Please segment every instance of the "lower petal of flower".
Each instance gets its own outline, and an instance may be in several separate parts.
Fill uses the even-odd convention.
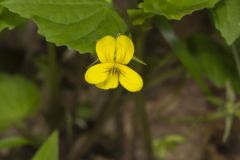
[[[114,67],[109,71],[109,75],[106,81],[102,82],[103,83],[96,84],[96,88],[97,86],[98,88],[106,90],[111,89],[117,88],[119,83],[118,76],[117,68],[114,68]]]
[[[143,86],[143,81],[140,75],[136,72],[130,68],[124,65],[118,64],[117,65],[117,66],[119,70],[119,80],[122,86],[126,89],[131,92],[136,92],[141,90]]]
[[[98,84],[103,82],[106,81],[109,75],[109,71],[110,71],[114,64],[112,63],[104,63],[100,64],[97,64],[91,67],[86,71],[85,75],[85,79],[88,83],[93,84]]]

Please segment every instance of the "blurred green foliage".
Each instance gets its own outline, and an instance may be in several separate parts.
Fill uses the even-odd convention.
[[[56,131],[54,132],[50,135],[50,136],[44,143],[40,148],[35,155],[32,160],[59,160],[59,153],[58,149],[59,145],[58,138],[59,140],[58,132]]]
[[[174,31],[168,22],[162,19],[163,18],[158,18],[158,22],[157,24],[158,28],[162,31],[164,37],[169,44],[172,48],[175,54],[179,59],[184,66],[192,75],[205,92],[209,93],[208,85],[205,80],[207,79],[211,81],[215,86],[221,88],[225,88],[226,81],[230,81],[233,86],[235,90],[240,91],[239,78],[235,60],[231,53],[231,49],[224,45],[216,41],[210,37],[205,35],[196,35],[191,37],[185,41],[180,39],[175,35]]]
[[[77,110],[76,113],[76,117],[86,120],[91,118],[93,115],[94,114],[92,106],[88,105],[90,104],[86,104],[84,105],[80,105]]]
[[[227,49],[223,46],[218,43],[207,36],[202,35],[196,36],[195,36],[189,39],[188,42],[187,47],[189,48],[189,52],[188,53],[191,58],[189,61],[185,61],[186,64],[190,61],[195,63],[194,67],[193,65],[189,66],[192,68],[195,67],[198,74],[205,78],[209,79],[215,85],[220,88],[224,88],[226,84],[227,81],[231,81],[230,82],[237,91],[240,91],[240,86],[239,81],[240,81],[234,59],[233,55],[232,55],[230,50]]]
[[[234,118],[239,118],[240,112],[240,103],[238,99],[237,101],[237,96],[234,90],[230,81],[227,81],[226,84],[226,88],[225,99],[217,97],[217,96],[208,98],[208,101],[219,109],[215,112],[209,115],[208,118],[204,118],[211,120],[224,118],[225,120],[225,127],[223,136],[222,141],[223,143],[227,142],[228,139],[230,135],[231,130],[233,123]]]
[[[40,99],[40,94],[38,89],[35,84],[34,84],[30,81],[20,76],[15,75],[13,76],[8,75],[4,74],[0,74],[0,125],[0,129],[2,130],[12,125],[12,124],[16,124],[21,122],[21,120],[28,117],[37,110],[39,105]]]
[[[185,138],[183,136],[179,135],[168,135],[163,138],[158,139],[154,139],[153,141],[154,155],[155,155],[157,159],[162,160],[166,157],[166,155],[169,151],[174,150],[177,145],[184,142],[185,140]]]
[[[25,138],[21,137],[6,137],[8,138],[4,138],[0,140],[0,149],[4,149],[13,148],[25,145],[30,145],[33,143]]]
[[[76,119],[75,117],[75,121],[74,123],[78,126],[82,128],[86,128],[87,126],[87,121],[92,119],[94,115],[94,111],[92,106],[88,103],[84,103],[86,104],[79,105],[76,111],[75,115]]]
[[[2,7],[1,5],[0,8],[0,20],[1,18],[0,25],[0,31],[2,31],[4,29],[12,29],[19,25],[24,23],[25,21],[25,19],[20,17],[20,16],[16,14],[11,12],[7,9]]]

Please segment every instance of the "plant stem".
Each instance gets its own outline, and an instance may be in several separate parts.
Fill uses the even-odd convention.
[[[177,58],[182,62],[184,67],[189,71],[195,80],[199,85],[202,89],[205,94],[208,95],[212,95],[212,94],[207,84],[202,78],[200,74],[195,70],[196,66],[197,65],[193,62],[194,63],[189,63],[192,61],[188,60],[192,58],[188,55],[190,55],[189,50],[184,42],[179,39],[175,33],[172,27],[168,21],[160,17],[157,17],[155,25],[158,27],[162,34],[164,38],[169,45],[172,49]]]
[[[231,115],[229,116],[227,116],[225,120],[225,127],[224,134],[222,140],[223,143],[226,143],[228,139],[232,128],[233,120],[233,116]]]
[[[231,47],[232,51],[232,55],[233,54],[237,69],[239,78],[240,78],[240,61],[237,48],[235,44],[234,43]]]
[[[153,160],[153,156],[152,141],[151,133],[149,124],[148,120],[148,116],[145,107],[144,97],[143,94],[139,93],[138,95],[137,93],[136,100],[137,114],[140,121],[141,127],[141,133],[143,134],[144,140],[144,144],[146,151],[146,155],[148,160]]]
[[[59,82],[60,84],[59,68],[57,62],[57,58],[56,47],[52,44],[48,44],[48,63],[49,67],[48,78],[48,86],[49,92],[51,99],[52,103],[57,100],[57,96],[59,92]]]
[[[98,117],[97,118],[97,123],[93,130],[88,133],[87,135],[83,136],[81,136],[78,138],[73,146],[69,155],[69,160],[73,160],[77,159],[81,157],[91,149],[99,135],[104,125],[110,117],[116,113],[119,100],[119,99],[123,93],[123,89],[121,88],[117,90],[115,90],[109,93],[109,96],[106,101],[104,105],[103,105]]]
[[[53,130],[58,127],[59,123],[61,123],[59,118],[57,117],[62,117],[64,112],[63,106],[59,105],[62,103],[59,101],[60,97],[60,81],[61,77],[60,74],[60,70],[59,66],[57,62],[57,57],[56,46],[53,44],[49,43],[48,46],[48,61],[47,65],[48,69],[45,74],[45,81],[47,89],[47,95],[49,100],[47,106],[49,107],[45,109],[45,115],[47,120],[50,125],[50,129]]]
[[[143,135],[144,144],[146,152],[146,156],[148,160],[153,160],[153,156],[152,141],[151,133],[149,124],[148,119],[148,117],[145,106],[145,98],[142,91],[141,93],[137,93],[135,97],[136,105],[136,109],[137,115],[139,119],[141,126],[141,132]],[[142,59],[143,58],[144,42],[146,32],[144,31],[137,31],[136,38],[136,49],[137,57]],[[142,70],[142,65],[138,64],[137,66],[136,64],[136,68],[140,73]]]

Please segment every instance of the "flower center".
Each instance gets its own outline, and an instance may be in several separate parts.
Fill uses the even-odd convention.
[[[119,76],[119,70],[115,62],[114,65],[111,69],[110,68],[109,75],[110,77],[111,75],[114,76]]]

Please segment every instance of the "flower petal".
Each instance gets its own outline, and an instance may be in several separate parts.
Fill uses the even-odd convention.
[[[119,76],[119,80],[122,86],[126,89],[131,92],[136,92],[141,90],[143,86],[143,81],[140,75],[136,72],[130,68],[124,65],[119,64],[117,65],[120,71]]]
[[[107,90],[110,89],[117,88],[119,83],[118,76],[117,68],[112,68],[110,72],[109,71],[109,75],[106,81],[103,82],[96,85],[96,87],[100,88],[101,89]]]
[[[109,63],[105,63],[101,64],[97,64],[91,67],[86,71],[85,75],[85,79],[88,83],[92,84],[96,84],[106,81],[107,77],[108,79],[109,72],[113,66],[115,64]]]
[[[99,58],[100,62],[104,63],[107,62],[112,62],[113,64],[114,60],[115,49],[116,43],[116,39],[111,36],[106,36],[104,37],[97,42],[96,46],[96,50],[98,58]]]
[[[121,36],[117,37],[116,46],[116,62],[119,63],[124,64],[128,64],[132,58],[134,54],[134,46],[132,40],[128,37],[124,35],[119,35]]]

